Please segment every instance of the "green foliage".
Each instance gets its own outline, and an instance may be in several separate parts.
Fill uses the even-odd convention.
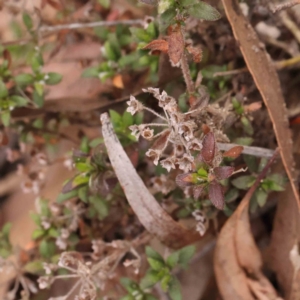
[[[172,273],[173,269],[178,266],[183,268],[187,267],[188,263],[196,251],[194,246],[188,246],[174,252],[165,259],[157,252],[155,250],[148,246],[145,250],[150,268],[147,272],[144,278],[142,279],[139,287],[144,290],[151,287],[158,282],[160,282],[161,286],[164,291],[168,292],[172,300],[182,299],[181,294],[180,287],[180,283]]]
[[[12,246],[10,242],[9,236],[11,227],[12,226],[11,223],[5,223],[0,232],[0,257],[5,258],[6,258],[12,254]]]
[[[139,113],[133,116],[128,112],[126,111],[121,115],[117,112],[113,110],[109,110],[110,118],[112,123],[114,127],[114,129],[123,146],[126,146],[134,142],[136,142],[136,138],[132,135],[130,130],[129,127],[130,126],[134,124],[140,124],[143,117],[143,113]]]

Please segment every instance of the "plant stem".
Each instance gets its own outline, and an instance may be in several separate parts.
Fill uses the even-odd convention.
[[[187,90],[190,95],[195,92],[195,86],[193,80],[192,80],[188,64],[187,58],[184,52],[181,59],[181,67],[184,79],[186,84]]]

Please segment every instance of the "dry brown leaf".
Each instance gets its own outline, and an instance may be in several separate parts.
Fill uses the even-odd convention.
[[[201,48],[199,47],[194,47],[190,45],[186,47],[187,51],[192,55],[193,60],[195,63],[199,63],[201,62],[203,53]]]
[[[114,132],[113,127],[107,113],[101,114],[102,130],[105,145],[107,149],[108,155],[117,177],[123,189],[129,203],[141,222],[148,231],[159,239],[163,243],[172,248],[180,248],[200,238],[200,236],[193,230],[186,229],[181,225],[173,220],[159,204],[149,191],[136,171]]]
[[[181,29],[180,25],[177,24],[169,27],[168,38],[168,53],[171,61],[173,65],[178,65],[181,59],[184,52],[184,38]]]
[[[251,25],[243,14],[237,0],[222,0],[224,7],[235,37],[238,42],[248,68],[261,94],[268,111],[273,124],[274,129],[284,166],[291,183],[295,198],[299,210],[300,206],[298,190],[295,183],[296,179],[294,164],[294,159],[292,153],[292,140],[288,122],[286,105],[282,93],[279,80],[276,71],[275,66],[270,59],[258,37]]]
[[[248,211],[250,200],[261,179],[265,177],[268,169],[275,158],[274,155],[257,179],[255,183],[248,192],[236,210],[223,227],[217,241],[214,262],[216,277],[220,292],[224,300],[234,299],[252,300],[257,299],[252,295],[255,294],[260,299],[277,299],[276,291],[261,271],[262,263],[262,259],[251,232]]]
[[[122,75],[119,74],[115,76],[114,77],[112,80],[114,86],[120,89],[123,89],[124,87],[123,78],[122,80]]]
[[[300,276],[299,271],[296,277],[294,275],[294,268],[290,259],[290,252],[296,243],[300,241],[300,221],[297,209],[297,206],[294,200],[293,192],[291,187],[289,184],[285,191],[280,194],[271,237],[271,242],[270,247],[266,256],[269,265],[276,273],[277,279],[284,292],[285,299],[295,300],[300,298],[300,288],[299,284],[300,280]],[[298,285],[294,285],[296,281]]]
[[[244,149],[244,147],[242,146],[235,146],[233,147],[227,151],[226,150],[223,154],[223,157],[237,158],[241,154]]]
[[[163,40],[154,40],[152,41],[144,47],[142,48],[146,50],[156,51],[160,51],[164,53],[168,53],[169,46],[167,41]]]

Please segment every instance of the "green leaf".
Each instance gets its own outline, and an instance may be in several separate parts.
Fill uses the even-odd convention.
[[[234,141],[234,143],[238,144],[239,145],[250,146],[253,142],[253,138],[249,137],[244,137],[240,138],[236,138]]]
[[[267,179],[271,181],[270,188],[271,190],[276,191],[281,191],[285,190],[285,185],[287,181],[285,176],[284,176],[280,174],[272,174],[268,176]]]
[[[1,119],[4,126],[7,127],[9,126],[10,122],[11,115],[9,110],[4,110],[6,111],[2,111],[1,114]]]
[[[85,136],[81,139],[80,150],[81,152],[85,153],[89,153],[90,149],[89,144],[89,140],[87,136]]]
[[[238,198],[239,194],[239,191],[237,189],[233,188],[231,188],[225,195],[225,201],[226,203],[230,203],[234,201]]]
[[[109,60],[113,61],[117,61],[118,60],[120,56],[119,57],[119,52],[117,51],[116,50],[109,41],[106,41],[104,44],[104,48],[105,52],[104,53],[106,58]]]
[[[107,9],[108,7],[109,9],[110,4],[110,0],[97,0],[100,5]]]
[[[33,93],[33,102],[39,107],[43,107],[44,103],[44,97],[43,95],[39,95],[36,91],[36,89]]]
[[[146,246],[145,251],[145,252],[147,256],[147,257],[152,258],[159,261],[164,262],[164,260],[162,256],[151,247],[150,246]]]
[[[4,224],[1,231],[2,232],[4,236],[8,236],[10,232],[12,225],[12,224],[8,222]]]
[[[151,22],[146,29],[146,32],[150,35],[152,39],[155,39],[158,35],[157,28],[155,24],[155,22]]]
[[[247,155],[243,154],[243,158],[245,162],[246,163],[248,168],[251,172],[256,173],[258,168],[258,162],[256,157],[251,155]]]
[[[91,141],[90,140],[89,147],[94,148],[100,144],[102,144],[104,142],[103,138],[100,137],[96,138]]]
[[[88,199],[88,193],[89,189],[87,185],[85,186],[84,186],[78,189],[78,196],[83,202],[87,203]]]
[[[179,251],[177,251],[168,256],[167,260],[166,261],[167,265],[172,269],[173,268],[178,264],[179,258]]]
[[[150,43],[152,39],[151,35],[145,30],[141,28],[131,27],[130,30],[131,33],[135,39],[136,40],[141,42]]]
[[[195,246],[191,245],[183,248],[178,251],[179,253],[179,257],[178,262],[181,266],[185,268],[190,260],[193,256],[196,250]]]
[[[150,294],[146,294],[145,296],[145,300],[159,300],[157,298]]]
[[[25,106],[28,104],[28,99],[20,96],[15,95],[11,97],[10,96],[10,100],[12,100],[16,105],[20,107]]]
[[[63,193],[59,194],[59,195],[56,200],[57,203],[62,203],[72,198],[77,197],[78,191],[78,190],[74,189],[76,190],[73,190],[67,193]]]
[[[20,74],[14,77],[15,82],[19,85],[22,86],[24,86],[32,84],[34,82],[34,78],[32,74],[25,73],[21,73],[23,74]]]
[[[131,125],[133,124],[134,120],[133,114],[132,116],[131,113],[130,113],[126,111],[123,113],[122,120],[122,124],[124,129],[126,129]]]
[[[45,81],[47,85],[55,85],[59,83],[62,79],[62,75],[58,73],[51,72],[47,74],[46,77],[48,77]]]
[[[244,116],[241,117],[241,122],[243,126],[245,132],[250,135],[253,135],[254,131],[254,130],[250,121],[249,120],[249,119]]]
[[[43,270],[43,262],[40,260],[34,260],[36,261],[31,261],[29,262],[22,268],[25,272],[33,274],[41,274]]]
[[[159,14],[163,14],[165,11],[169,9],[173,6],[174,6],[174,0],[160,0],[158,6],[158,12]]]
[[[268,194],[262,189],[260,188],[255,192],[254,196],[256,200],[256,201],[260,207],[263,207],[265,204],[266,203]]]
[[[180,3],[182,6],[188,6],[196,4],[200,1],[197,0],[181,0]]]
[[[27,13],[25,11],[25,14],[24,12],[22,16],[23,20],[23,21],[28,31],[31,31],[33,27],[33,24],[31,16]]]
[[[160,282],[161,277],[158,272],[154,270],[149,270],[151,271],[148,271],[142,280],[141,279],[140,286],[143,290],[144,289],[151,287],[157,283],[159,280]]]
[[[173,277],[169,285],[169,294],[172,300],[182,300],[181,289],[180,282],[174,277]]]
[[[109,210],[108,206],[107,201],[106,201],[99,196],[95,195],[89,197],[89,202],[92,203],[94,208],[95,208],[99,218],[101,220],[108,216],[109,212]]]
[[[161,280],[161,286],[163,291],[166,292],[168,290],[170,281],[172,280],[172,276],[170,274],[166,274]]]
[[[147,259],[152,269],[157,270],[155,271],[160,271],[161,269],[165,267],[165,263],[160,260],[157,260],[150,257],[147,257]]]
[[[35,120],[34,121],[32,124],[33,127],[38,129],[42,129],[44,125],[44,123],[43,119],[39,118]]]
[[[41,229],[35,229],[32,234],[32,239],[36,240],[37,239],[45,235],[46,231],[45,233],[45,230]]]
[[[129,293],[131,293],[135,290],[138,289],[138,285],[132,280],[128,278],[124,277],[123,276],[120,280],[121,283]]]
[[[57,238],[59,235],[59,233],[57,229],[52,227],[48,230],[48,233],[47,231],[48,236],[55,238]]]
[[[89,68],[88,68],[83,71],[81,76],[85,78],[90,78],[90,77],[94,78],[92,77],[98,78],[99,74],[99,70],[98,67],[91,67]]]
[[[39,82],[35,82],[34,85],[35,90],[39,96],[42,96],[44,93],[44,84],[43,84]]]
[[[256,179],[254,176],[248,175],[244,175],[246,176],[241,176],[231,181],[234,186],[239,189],[246,190],[251,187],[254,183]]]
[[[122,116],[120,114],[113,110],[109,110],[109,113],[111,121],[114,127],[114,128],[118,128],[120,125],[122,120]]]
[[[55,253],[56,247],[54,241],[52,241],[42,240],[39,246],[39,251],[42,257],[47,258],[51,258]]]
[[[2,80],[0,80],[0,98],[4,98],[8,96],[8,88],[7,90],[6,86]]]
[[[159,27],[161,32],[165,31],[166,28],[170,26],[170,25],[175,23],[175,18],[177,13],[175,9],[173,8],[171,8],[167,10],[162,14],[160,16],[159,23]]]
[[[218,20],[221,16],[220,14],[215,8],[208,4],[204,2],[198,2],[198,3],[187,7],[186,10],[190,16],[195,17],[193,18],[201,19],[209,21],[214,21]]]

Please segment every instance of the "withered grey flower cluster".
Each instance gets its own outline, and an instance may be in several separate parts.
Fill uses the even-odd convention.
[[[169,171],[177,167],[186,172],[192,169],[194,158],[191,152],[194,151],[200,151],[202,148],[202,144],[199,138],[194,135],[198,127],[192,115],[194,111],[190,111],[186,113],[182,113],[179,108],[175,99],[168,95],[164,90],[161,94],[158,88],[150,88],[146,89],[142,91],[151,93],[157,100],[164,113],[164,117],[151,109],[145,106],[141,103],[133,96],[130,97],[130,101],[127,102],[128,106],[127,111],[131,113],[132,115],[140,111],[145,110],[149,111],[157,117],[162,120],[162,123],[153,123],[137,125],[133,125],[129,127],[133,134],[137,139],[141,136],[148,140],[156,139],[156,140],[152,148],[147,151],[146,155],[152,159],[156,166],[160,162],[161,166]],[[162,128],[162,130],[155,134],[153,127]],[[166,151],[169,145],[173,146],[171,152]]]

